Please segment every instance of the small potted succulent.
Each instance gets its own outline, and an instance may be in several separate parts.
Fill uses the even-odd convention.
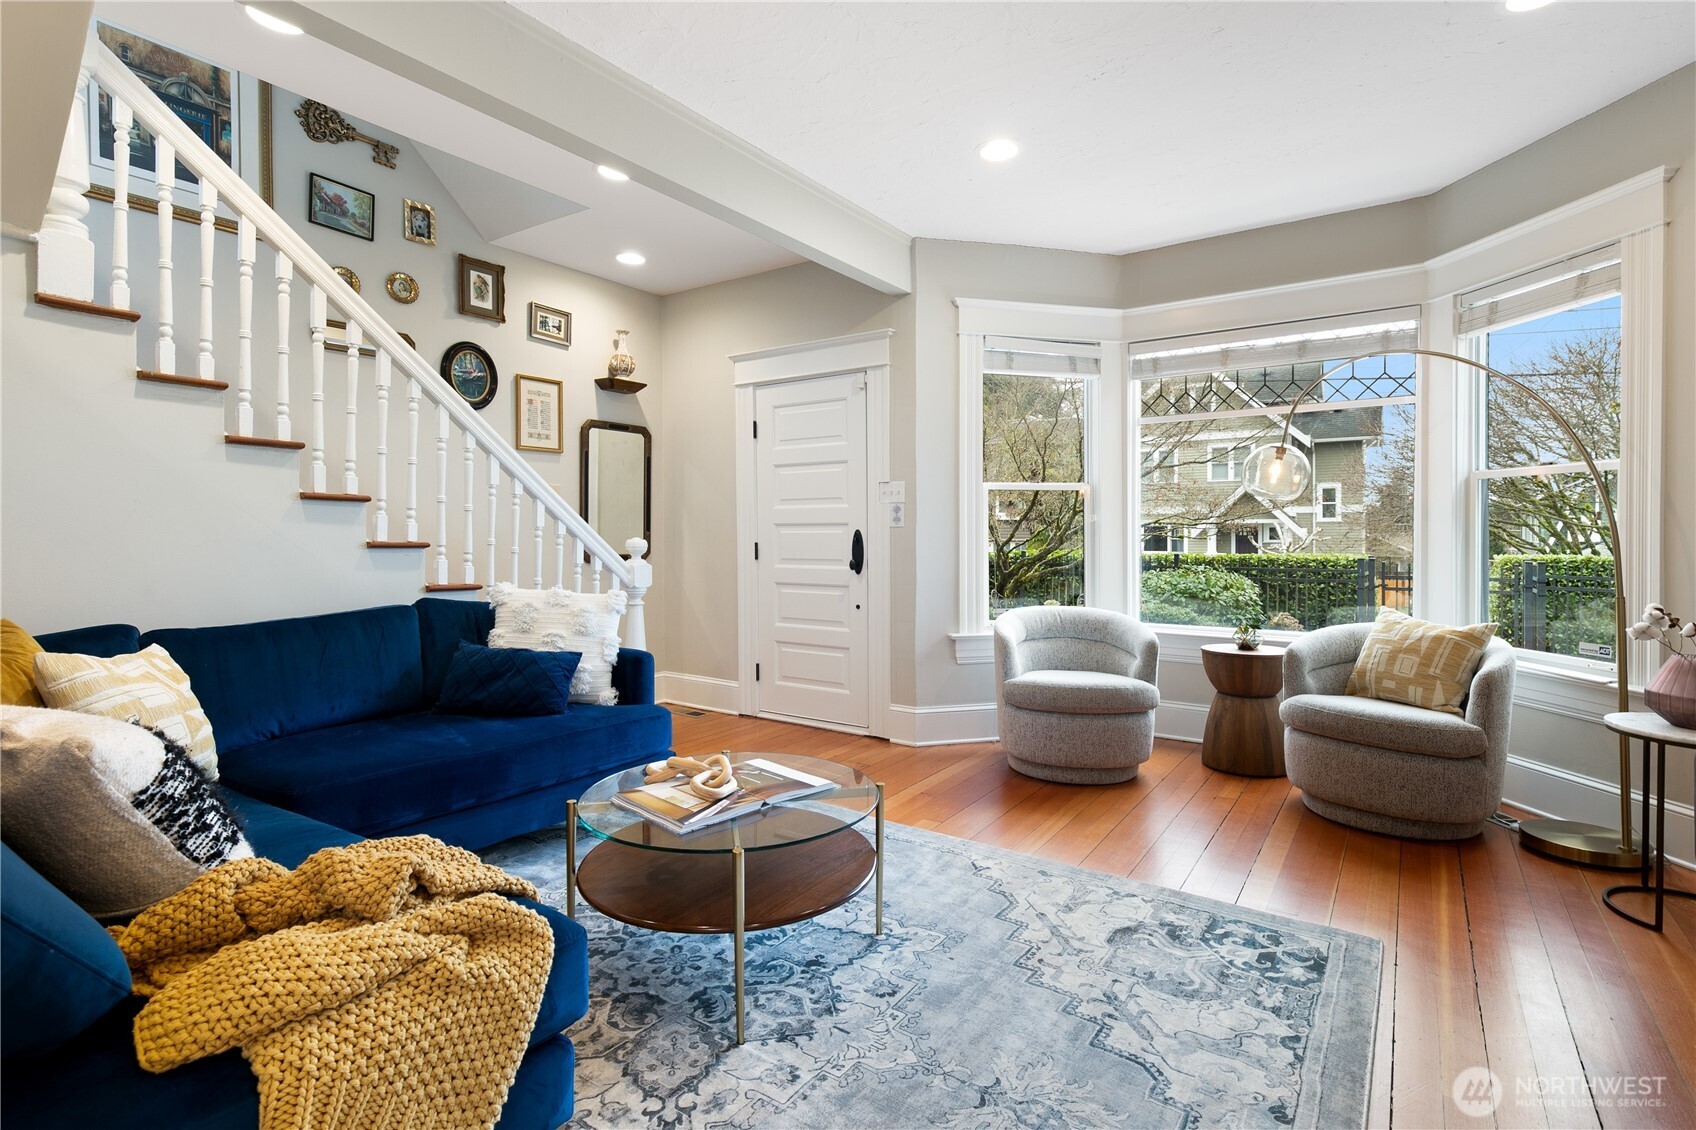
[[[1643,610],[1643,619],[1630,627],[1627,633],[1635,640],[1654,639],[1671,653],[1657,673],[1644,688],[1645,703],[1656,713],[1673,725],[1696,730],[1696,641],[1696,620],[1682,620],[1657,603],[1651,603]]]
[[[1257,649],[1260,645],[1260,622],[1245,620],[1237,625],[1233,632],[1233,637],[1239,650],[1252,651]]]

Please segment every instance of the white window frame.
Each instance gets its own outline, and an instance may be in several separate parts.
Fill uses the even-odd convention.
[[[1477,550],[1471,583],[1472,607],[1469,619],[1488,620],[1489,558],[1485,528],[1485,490],[1491,480],[1575,473],[1588,477],[1588,468],[1582,461],[1493,468],[1487,466],[1486,379],[1481,371],[1465,394],[1470,402],[1473,467],[1466,475],[1467,529]],[[1477,326],[1459,342],[1457,353],[1487,364],[1488,334],[1617,295],[1621,301],[1621,451],[1626,450],[1627,428],[1624,406],[1630,399],[1626,390],[1631,375],[1625,356],[1624,338],[1632,304],[1622,279],[1620,288],[1541,306],[1521,304],[1511,316]],[[1545,669],[1604,679],[1614,670],[1615,660],[1560,655],[1552,652],[1515,647],[1519,661]],[[1625,482],[1619,458],[1594,459],[1599,472],[1616,474],[1616,491],[1624,502]],[[1618,517],[1622,541],[1631,541],[1623,514]],[[1616,585],[1630,584],[1616,565]],[[1632,552],[1630,544],[1620,547],[1629,566]],[[1627,601],[1627,614],[1633,611]]]
[[[1316,483],[1316,494],[1315,517],[1317,522],[1334,523],[1343,521],[1342,487],[1339,481]],[[1324,494],[1328,489],[1336,492],[1334,500],[1327,502]],[[1325,515],[1327,506],[1335,508],[1330,516]]]
[[[1231,483],[1242,482],[1242,466],[1252,448],[1243,444],[1209,444],[1207,466],[1208,472],[1207,483]],[[1214,468],[1222,465],[1225,469],[1226,477],[1222,478],[1215,477]],[[1215,458],[1216,452],[1226,452],[1226,458],[1223,463]],[[1231,458],[1232,452],[1241,452],[1241,458]]]

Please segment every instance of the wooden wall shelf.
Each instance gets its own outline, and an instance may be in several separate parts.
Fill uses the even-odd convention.
[[[596,378],[594,382],[601,390],[627,394],[634,394],[647,387],[646,383],[616,377],[609,376]]]

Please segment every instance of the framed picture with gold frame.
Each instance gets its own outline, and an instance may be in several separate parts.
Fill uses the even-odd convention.
[[[458,258],[458,313],[502,323],[506,321],[504,310],[505,297],[504,266],[491,263],[461,254]]]
[[[521,450],[563,453],[563,381],[518,373],[516,378],[514,446]]]
[[[403,198],[403,235],[405,239],[434,247],[437,241],[436,217],[434,209],[431,205]]]

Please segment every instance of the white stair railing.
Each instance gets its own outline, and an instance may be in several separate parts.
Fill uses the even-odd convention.
[[[487,461],[487,584],[494,584],[500,549],[506,547],[513,583],[520,583],[524,541],[533,542],[532,585],[543,585],[545,528],[552,522],[555,535],[555,583],[566,580],[566,543],[572,547],[571,587],[583,592],[585,560],[590,566],[591,592],[622,589],[629,594],[623,638],[632,647],[646,647],[643,599],[653,579],[642,538],[627,541],[628,560],[602,538],[514,448],[481,418],[319,254],[95,38],[91,28],[66,138],[38,245],[38,278],[44,292],[96,301],[93,246],[87,226],[86,80],[91,76],[112,100],[115,194],[109,303],[130,310],[129,133],[132,121],[145,127],[155,138],[158,272],[154,366],[161,375],[180,376],[173,294],[174,164],[186,166],[199,182],[198,349],[192,377],[218,381],[214,292],[218,263],[216,234],[219,205],[237,216],[234,439],[255,439],[253,344],[255,329],[253,282],[259,242],[274,253],[276,294],[275,439],[292,442],[289,333],[301,328],[310,341],[311,408],[307,479],[310,494],[327,495],[329,479],[325,410],[329,307],[345,319],[346,407],[340,495],[360,495],[358,414],[362,411],[361,347],[374,351],[376,467],[366,478],[375,488],[372,541],[390,540],[389,418],[394,380],[407,380],[406,542],[420,540],[418,484],[420,399],[435,405],[436,500],[432,555],[426,554],[427,587],[475,586],[478,457]],[[453,432],[462,438],[464,527],[449,531],[449,459]],[[502,543],[500,489],[502,474],[510,484],[510,526]],[[451,540],[457,539],[463,578],[453,585],[449,568]],[[291,302],[296,277],[308,286],[306,303]],[[525,522],[524,499],[534,500],[533,521]],[[305,327],[290,323],[304,312]]]

